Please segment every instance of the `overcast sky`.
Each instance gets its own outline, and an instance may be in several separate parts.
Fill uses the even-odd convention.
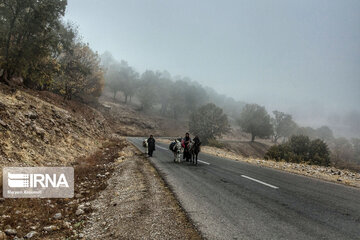
[[[68,0],[66,18],[77,24],[85,42],[89,43],[92,48],[100,53],[108,50],[119,60],[124,59],[141,72],[147,69],[156,70],[167,70],[173,75],[187,76],[203,84],[211,87],[236,99],[265,105],[270,110],[277,109],[292,112],[297,108],[300,112],[317,113],[321,110],[353,109],[360,110],[360,0],[278,0],[248,1],[172,0]]]

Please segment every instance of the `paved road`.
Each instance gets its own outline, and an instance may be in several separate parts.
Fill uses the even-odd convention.
[[[256,166],[241,162],[216,157],[200,153],[201,161],[198,166],[193,166],[185,162],[179,164],[172,162],[172,155],[165,144],[157,144],[157,148],[151,161],[161,173],[173,190],[182,205],[205,238],[212,239],[338,239],[360,239],[360,190],[353,188],[287,173],[280,171]],[[136,147],[143,151],[140,138],[130,138]]]

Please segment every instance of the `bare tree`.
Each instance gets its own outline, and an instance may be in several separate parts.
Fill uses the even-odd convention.
[[[275,117],[271,119],[271,122],[273,126],[273,139],[276,144],[278,140],[281,137],[287,138],[291,136],[294,132],[296,129],[296,123],[292,120],[292,116],[290,114],[286,114],[282,112],[278,111],[273,111],[274,116]]]

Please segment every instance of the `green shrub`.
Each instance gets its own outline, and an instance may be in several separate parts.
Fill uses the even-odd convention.
[[[286,144],[283,144],[279,145],[275,145],[270,147],[264,157],[266,160],[271,159],[278,161],[285,160],[286,157],[287,159],[286,153],[288,152],[290,152],[286,149],[290,147]]]
[[[310,144],[310,138],[307,136],[301,135],[297,135],[299,136],[292,136],[290,139],[288,145],[289,143],[292,152],[297,155],[301,156],[305,161],[308,159],[308,155]]]
[[[309,137],[301,135],[297,136],[292,136],[288,142],[284,144],[276,145],[270,147],[264,157],[267,160],[271,159],[277,161],[283,160],[289,162],[299,163],[303,162],[316,165],[327,166],[330,164],[330,155],[328,147],[323,140],[317,139],[310,141]]]
[[[330,162],[330,153],[327,145],[323,140],[319,139],[314,139],[316,140],[311,141],[310,145],[309,154],[309,163],[312,164],[316,165],[329,166]]]

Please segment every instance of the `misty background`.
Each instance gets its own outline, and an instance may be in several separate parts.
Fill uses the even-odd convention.
[[[77,25],[83,38],[92,48],[100,53],[108,51],[118,60],[124,59],[139,72],[151,69],[166,70],[174,76],[179,75],[188,77],[204,86],[208,86],[237,100],[264,105],[268,111],[278,110],[291,113],[298,124],[315,127],[328,124],[337,136],[360,137],[360,14],[360,1],[341,1],[194,1],[123,1],[69,0],[65,20],[73,22]]]

